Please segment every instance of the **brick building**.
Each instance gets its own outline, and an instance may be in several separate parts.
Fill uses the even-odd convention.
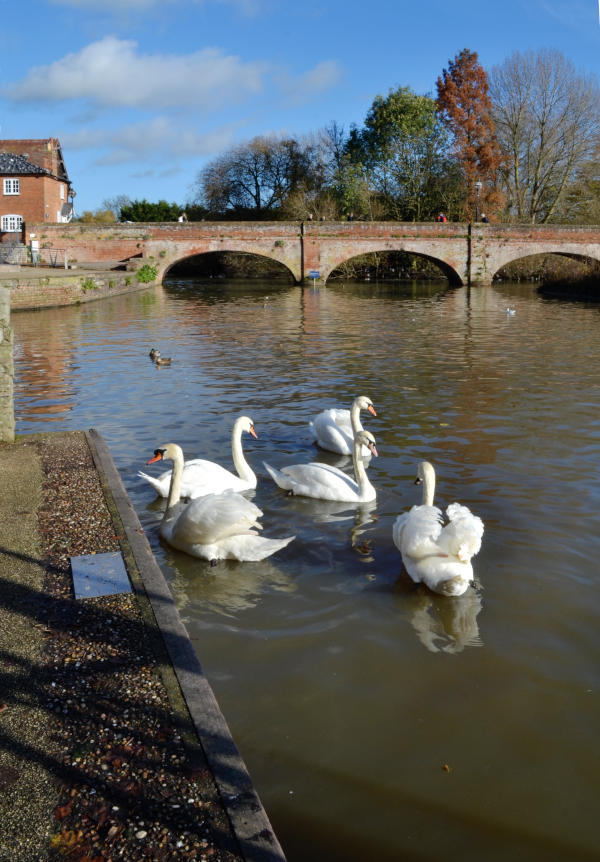
[[[66,170],[59,141],[54,138],[44,139],[0,140],[0,241],[10,241],[21,237],[24,224],[37,222],[56,223],[70,222],[73,214],[71,183]]]

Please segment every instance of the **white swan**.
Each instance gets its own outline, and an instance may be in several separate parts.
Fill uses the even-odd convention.
[[[271,539],[260,536],[256,531],[262,529],[256,520],[263,514],[259,508],[240,494],[229,490],[220,494],[209,494],[189,502],[181,509],[176,508],[180,495],[181,478],[184,467],[183,452],[177,444],[170,443],[156,449],[148,464],[165,459],[173,460],[173,466],[166,509],[160,527],[160,534],[172,547],[196,557],[215,562],[222,559],[233,559],[241,561],[260,561],[286,546],[295,538]]]
[[[234,423],[232,433],[232,456],[237,475],[214,462],[203,459],[192,459],[184,463],[180,492],[182,497],[191,499],[211,493],[221,493],[227,490],[233,490],[238,492],[256,488],[258,479],[244,457],[241,440],[242,433],[247,432],[257,439],[253,421],[249,417],[241,416]],[[150,476],[143,472],[138,472],[138,476],[148,481],[158,494],[163,497],[168,496],[172,470],[167,470],[157,477]]]
[[[480,518],[472,514],[468,508],[453,502],[446,510],[449,521],[445,526],[441,510],[433,504],[435,485],[435,470],[429,462],[421,462],[418,466],[418,475],[415,484],[423,483],[423,504],[412,507],[410,511],[398,516],[393,527],[393,541],[400,551],[405,568],[415,583],[423,582],[431,591],[448,596],[458,596],[464,593],[473,579],[471,559],[480,549],[484,526]]]
[[[358,396],[353,402],[350,410],[334,408],[324,410],[315,417],[309,424],[317,444],[321,449],[345,455],[351,455],[353,450],[353,444],[355,432],[363,429],[360,419],[360,410],[368,410],[373,416],[377,415],[371,399],[365,396]],[[370,451],[366,446],[361,451],[361,457],[370,457]]]
[[[355,479],[336,467],[322,463],[313,462],[305,464],[290,465],[278,470],[263,462],[266,470],[279,487],[293,494],[324,500],[358,503],[373,501],[377,492],[368,479],[364,464],[360,455],[361,447],[366,446],[370,454],[377,456],[374,437],[369,431],[361,430],[355,434],[353,450],[353,460]]]

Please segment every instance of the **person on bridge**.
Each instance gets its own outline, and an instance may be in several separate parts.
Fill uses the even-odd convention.
[[[445,214],[442,212],[440,212],[436,220],[436,221],[441,222],[447,222],[447,218]]]
[[[486,223],[490,222],[489,221],[485,213],[483,213],[481,217],[481,222]]]

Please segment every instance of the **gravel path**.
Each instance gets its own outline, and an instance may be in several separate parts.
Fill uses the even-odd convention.
[[[239,862],[241,855],[207,763],[184,707],[169,689],[169,669],[133,593],[78,601],[73,598],[70,556],[121,550],[84,433],[76,432],[22,438],[12,446],[0,445],[0,736],[0,862],[85,862],[209,860]]]

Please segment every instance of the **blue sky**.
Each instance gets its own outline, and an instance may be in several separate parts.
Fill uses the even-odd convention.
[[[436,77],[463,47],[476,52],[486,70],[503,62],[512,52],[550,48],[560,50],[579,71],[598,76],[600,69],[600,29],[598,0],[342,0],[93,0],[49,0],[20,4],[10,0],[0,0],[0,139],[58,137],[76,194],[76,212],[101,207],[104,200],[123,193],[133,198],[187,202],[197,173],[207,161],[236,143],[269,133],[310,134],[331,123],[361,125],[374,97],[398,86],[410,86],[417,92],[434,94]]]

